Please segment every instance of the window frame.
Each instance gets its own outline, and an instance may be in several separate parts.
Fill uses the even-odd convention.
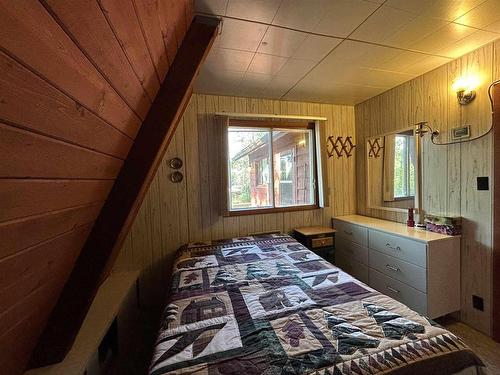
[[[225,204],[223,216],[237,216],[287,212],[310,210],[321,208],[320,201],[320,195],[318,179],[318,170],[319,166],[318,159],[318,148],[321,144],[318,142],[316,129],[317,123],[310,121],[288,121],[262,120],[227,118],[226,127],[224,133],[223,165],[224,171],[223,178],[225,197],[223,197]],[[254,208],[247,209],[231,210],[230,195],[230,166],[228,154],[228,135],[229,129],[234,127],[249,128],[282,129],[282,130],[291,129],[307,129],[312,130],[311,134],[312,142],[313,174],[314,204],[306,205],[287,206],[283,207],[276,206],[275,198],[274,179],[274,157],[272,137],[270,142],[271,160],[271,173],[270,178],[272,207]]]

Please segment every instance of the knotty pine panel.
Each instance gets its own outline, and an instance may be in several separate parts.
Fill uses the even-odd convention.
[[[486,334],[490,334],[491,316],[491,262],[492,244],[491,191],[476,191],[476,177],[489,175],[492,182],[492,143],[490,135],[470,142],[441,146],[432,145],[428,134],[423,139],[422,151],[423,163],[423,198],[422,207],[424,212],[449,215],[463,216],[463,233],[461,243],[461,254],[462,270],[461,276],[462,304],[460,314],[463,321]],[[488,44],[466,55],[356,106],[356,134],[361,144],[367,138],[389,131],[405,128],[426,120],[432,128],[441,130],[437,142],[449,142],[451,129],[460,126],[471,125],[472,138],[484,133],[491,127],[491,110],[487,94],[488,85],[494,80],[500,78],[500,60],[498,52],[499,42]],[[402,222],[406,221],[406,214],[369,209],[366,200],[366,165],[364,151],[358,146],[357,171],[357,213]],[[457,102],[456,95],[451,89],[452,83],[458,76],[475,73],[481,80],[476,99],[470,105],[460,106]],[[472,308],[472,294],[480,296],[484,299],[485,312]]]
[[[61,25],[63,25],[68,33],[91,60],[100,70],[117,92],[122,96],[129,106],[135,110],[140,117],[144,118],[151,104],[151,100],[141,85],[141,81],[130,64],[125,53],[115,35],[113,29],[96,0],[72,1],[64,1],[46,0],[47,6]],[[129,2],[120,2],[125,5]]]
[[[0,52],[0,69],[2,73],[0,77],[0,119],[11,124],[48,136],[124,159],[132,144],[132,139],[119,131],[69,97],[61,91],[48,83],[2,52]]]
[[[332,215],[352,214],[356,210],[355,183],[355,157],[327,158],[327,178],[330,184],[330,206],[323,209],[227,217],[221,215],[222,171],[221,155],[222,123],[214,116],[215,112],[271,113],[287,115],[325,116],[329,119],[323,124],[325,136],[354,136],[354,108],[346,106],[195,94],[191,99],[158,171],[141,207],[116,263],[116,269],[141,269],[141,294],[145,303],[159,303],[165,290],[158,285],[165,285],[166,277],[169,273],[175,251],[186,242],[209,240],[246,235],[253,232],[276,230],[289,233],[294,227],[308,225],[329,225]],[[171,182],[168,177],[173,170],[167,164],[172,157],[180,157],[185,162],[180,171],[185,175],[183,181],[177,185]]]
[[[121,131],[133,138],[136,134],[140,126],[141,120],[100,74],[79,48],[56,22],[40,2],[25,0],[16,1],[0,0],[0,44],[5,51],[18,59],[97,115],[101,117]]]

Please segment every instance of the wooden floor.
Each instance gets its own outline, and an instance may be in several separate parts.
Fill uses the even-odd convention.
[[[463,339],[466,344],[479,356],[488,368],[491,374],[500,374],[500,343],[495,342],[491,338],[459,321],[448,317],[435,320],[440,324],[453,333]]]

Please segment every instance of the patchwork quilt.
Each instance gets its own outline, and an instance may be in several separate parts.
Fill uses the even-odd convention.
[[[482,373],[483,365],[473,352],[456,336],[398,302],[372,289],[316,255],[287,235],[274,234],[252,237],[243,237],[204,243],[189,244],[179,250],[174,267],[171,295],[165,310],[150,370],[150,375],[173,374],[245,374],[322,374],[450,374],[473,368]]]

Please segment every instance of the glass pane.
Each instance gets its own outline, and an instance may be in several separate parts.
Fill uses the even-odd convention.
[[[270,129],[249,129],[237,127],[230,127],[228,133],[229,165],[229,180],[230,200],[229,204],[230,210],[240,210],[272,207],[271,167],[270,154],[271,156]]]
[[[415,177],[415,145],[414,136],[409,136],[408,138],[409,146],[408,144],[409,152],[409,174],[408,181],[409,179],[408,185],[409,183],[409,195],[411,196],[415,196],[415,188],[416,184]]]
[[[273,145],[274,181],[275,203],[277,207],[301,205],[311,205],[315,203],[314,178],[313,131],[308,129],[286,130],[282,129],[278,130],[276,128],[273,132]]]
[[[408,195],[407,174],[408,159],[407,150],[407,137],[398,135],[395,137],[394,174],[394,197],[404,197]]]

